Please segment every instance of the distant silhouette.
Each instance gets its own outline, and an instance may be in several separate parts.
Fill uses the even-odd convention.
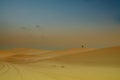
[[[82,48],[84,48],[84,45],[81,45]]]
[[[25,27],[21,27],[22,30],[25,30],[27,28]]]
[[[36,25],[36,28],[40,28],[41,26],[40,25]]]

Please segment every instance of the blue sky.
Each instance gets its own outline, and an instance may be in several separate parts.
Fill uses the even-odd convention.
[[[120,8],[120,1],[118,0],[1,0],[0,4],[1,12],[1,19],[6,21],[9,20],[8,22],[13,23],[15,22],[19,24],[23,23],[27,24],[27,23],[29,24],[46,23],[44,24],[48,23],[52,24],[53,22],[56,23],[60,24],[65,21],[66,21],[66,24],[71,23],[71,22],[76,24],[80,22],[84,24],[84,21],[88,23],[95,23],[95,22],[99,23],[103,21],[104,23],[103,19],[106,20],[108,19],[109,22],[109,18],[119,23],[120,11],[119,6]],[[11,19],[11,22],[10,21]]]
[[[120,0],[0,0],[0,32],[2,37],[1,38],[1,45],[6,47],[9,46],[20,46],[24,47],[28,45],[30,45],[33,47],[41,45],[40,48],[45,47],[49,48],[50,47],[65,47],[69,46],[74,47],[79,47],[80,44],[88,44],[88,46],[93,47],[103,47],[108,46],[119,45],[120,41],[120,36],[119,38],[120,30]],[[22,41],[17,40],[18,37],[26,39]],[[34,38],[39,41],[30,40]],[[13,38],[8,41],[8,37]],[[28,43],[25,42],[29,39]],[[41,27],[36,27],[38,25]],[[32,35],[32,37],[30,36],[28,35]]]

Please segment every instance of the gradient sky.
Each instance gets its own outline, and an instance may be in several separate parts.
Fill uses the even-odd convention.
[[[57,49],[72,48],[79,47],[83,44],[87,47],[93,47],[98,48],[105,47],[116,46],[120,45],[120,0],[0,0],[0,49],[16,48],[20,47],[24,48],[25,47],[31,48],[52,49]]]

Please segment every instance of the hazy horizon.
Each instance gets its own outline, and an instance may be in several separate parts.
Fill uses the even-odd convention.
[[[77,48],[82,46],[80,45],[85,45],[85,47],[92,48],[102,48],[106,47],[119,46],[120,44],[120,1],[118,0],[29,0],[0,0],[0,49],[22,48],[30,48],[47,49],[54,50],[58,49]]]

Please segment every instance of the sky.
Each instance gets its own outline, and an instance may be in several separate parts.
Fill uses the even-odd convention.
[[[120,0],[0,0],[0,49],[21,48],[31,48],[50,49],[54,50],[59,49],[74,48],[81,47],[82,44],[86,47],[93,48],[99,48],[115,46],[119,46],[120,44]]]

